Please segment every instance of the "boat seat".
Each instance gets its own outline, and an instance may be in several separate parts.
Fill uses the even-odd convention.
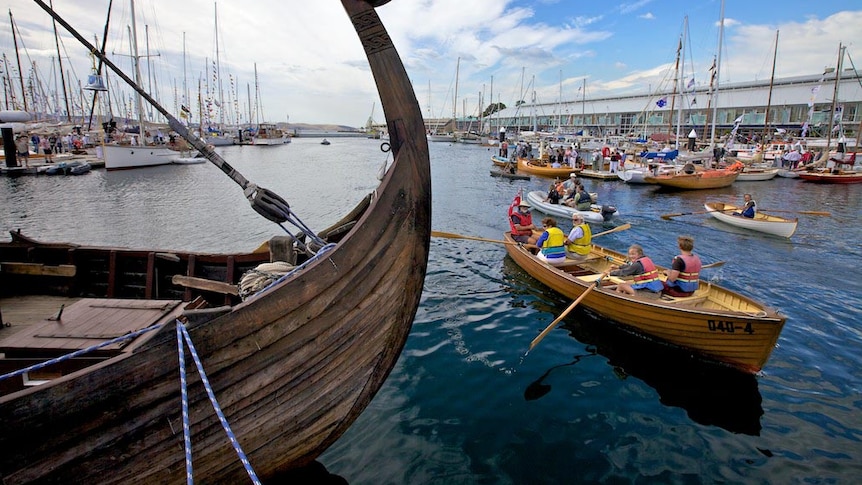
[[[675,297],[665,294],[661,296],[661,300],[666,303],[676,304],[683,305],[692,305],[700,303],[708,299],[708,295],[706,292],[702,293],[697,293],[690,296],[684,297]]]
[[[603,279],[603,286],[608,285],[612,285],[619,284],[625,282],[625,280],[616,276],[611,276],[609,275]],[[578,279],[585,282],[594,282],[600,275],[600,273],[594,273],[589,275],[577,276]]]
[[[0,262],[0,272],[8,274],[44,276],[74,277],[76,273],[76,266],[72,265],[61,265],[53,266],[36,263],[14,262]]]

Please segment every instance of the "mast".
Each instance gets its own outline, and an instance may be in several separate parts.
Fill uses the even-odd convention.
[[[456,75],[454,92],[453,103],[453,119],[455,123],[455,128],[453,131],[458,131],[457,113],[456,115],[458,92],[459,77],[460,61],[460,55],[457,60],[456,67]]]
[[[490,96],[489,98],[491,106],[493,106],[493,110],[489,114],[490,119],[489,124],[489,133],[496,136],[493,125],[494,115],[498,111],[498,106],[494,105],[493,90],[493,74],[490,81]]]
[[[772,91],[773,91],[777,55],[778,39],[779,31],[776,30],[775,42],[773,58],[773,62],[768,95],[767,105],[765,114],[764,129],[762,137],[763,142],[766,143],[769,132],[769,117],[771,106]]]
[[[131,42],[133,53],[133,59],[135,79],[135,83],[140,86],[141,80],[140,59],[137,42],[137,33],[136,26],[134,0],[130,0],[131,10]],[[147,145],[145,133],[143,103],[142,98],[139,93],[136,96],[136,106],[138,111],[139,131],[139,136],[141,145]]]
[[[583,78],[582,101],[582,123],[581,136],[584,136],[586,122],[585,115],[585,104],[586,82],[586,77]]]
[[[831,143],[833,127],[835,119],[835,112],[837,104],[838,90],[841,75],[844,53],[845,47],[839,42],[839,51],[833,95],[830,114],[829,128],[827,136],[826,151],[828,155]],[[839,120],[839,126],[840,124],[840,118]]]
[[[718,89],[720,77],[720,67],[724,25],[724,11],[725,1],[722,0],[721,5],[719,30],[718,51],[716,64],[715,77],[715,90],[713,93],[713,115],[710,139],[710,147],[714,147],[718,101]]]
[[[675,110],[675,104],[679,79],[679,70],[681,51],[682,53],[684,30],[680,37],[676,54],[675,67],[675,74],[671,99],[670,115],[668,122],[668,135],[673,134],[673,114]],[[685,18],[685,22],[687,22],[687,15]],[[678,149],[678,140],[676,140],[677,144]]]
[[[58,55],[58,59],[61,81],[63,88],[63,92],[67,116],[67,121],[71,121],[71,112],[69,106],[69,102],[66,87],[65,77],[63,72],[62,55],[59,44],[59,38],[56,20],[52,20],[54,33],[55,43]],[[49,5],[53,10],[53,1],[49,0]]]
[[[562,71],[560,68],[559,74],[560,78],[559,83],[559,88],[558,107],[557,111],[558,115],[557,118],[557,133],[561,133],[561,125],[562,117],[561,113],[562,109]]]
[[[215,11],[215,40],[216,72],[218,92],[219,124],[219,129],[220,131],[223,124],[224,126],[224,110],[223,89],[220,71],[219,39],[218,23],[217,2],[214,3]]]
[[[681,98],[684,96],[685,90],[685,83],[684,68],[685,64],[684,60],[685,52],[685,43],[687,42],[688,20],[688,16],[685,16],[683,30],[681,46],[680,59],[682,66],[682,75],[679,76],[679,83],[678,88]],[[676,148],[680,149],[680,141],[681,129],[683,114],[682,107],[683,109],[683,100],[681,99],[678,107],[677,120],[676,133],[675,137],[676,141]]]
[[[25,84],[24,85],[23,75],[18,47],[15,24],[10,8],[9,13],[10,21],[12,32],[13,42],[15,50],[18,69],[19,80],[21,87],[22,98],[23,98],[24,111],[29,111],[27,100]]]

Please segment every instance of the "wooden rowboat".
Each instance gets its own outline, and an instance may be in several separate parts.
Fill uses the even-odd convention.
[[[805,181],[817,183],[830,184],[843,184],[862,183],[862,171],[839,171],[836,173],[833,171],[825,170],[823,171],[799,172],[799,178]]]
[[[645,183],[651,183],[660,185],[664,187],[689,190],[721,188],[729,186],[737,179],[739,172],[730,170],[716,169],[712,169],[689,174],[683,172],[671,174],[649,175],[644,177]]]
[[[737,177],[736,181],[764,181],[773,179],[778,175],[780,168],[756,168],[746,167]]]
[[[595,314],[618,323],[633,333],[692,351],[707,360],[724,364],[748,373],[756,373],[762,369],[775,346],[786,319],[776,311],[750,298],[701,279],[700,286],[693,296],[681,298],[664,297],[657,299],[625,295],[604,287],[619,282],[613,276],[602,281],[603,286],[585,295],[580,305]],[[626,259],[625,255],[593,244],[591,255],[596,258],[583,263],[554,267],[539,260],[521,244],[505,244],[508,255],[526,272],[561,295],[574,300],[587,290],[611,264],[618,264]],[[509,233],[505,233],[506,242],[514,242]]]
[[[257,476],[263,480],[311,462],[344,433],[373,398],[392,369],[404,345],[419,303],[427,264],[431,222],[430,169],[424,123],[412,87],[396,51],[371,4],[358,0],[341,0],[363,44],[380,93],[395,157],[380,186],[335,229],[324,235],[332,245],[266,290],[236,305],[231,295],[215,292],[225,287],[211,282],[208,292],[174,285],[174,274],[188,280],[203,259],[212,270],[204,279],[219,279],[226,285],[236,281],[240,267],[270,255],[197,255],[147,249],[130,260],[122,249],[34,243],[18,239],[0,246],[4,292],[25,292],[38,299],[51,295],[66,297],[69,306],[61,313],[53,307],[54,322],[72,323],[43,342],[88,340],[92,344],[154,324],[155,328],[135,338],[41,370],[3,379],[0,400],[0,475],[3,483],[181,483],[187,479],[182,416],[188,416],[194,475],[201,483],[243,483],[251,473],[240,460],[211,404],[197,371],[188,369],[187,413],[182,409],[178,338],[182,330],[176,319],[182,318],[231,432]],[[72,349],[11,348],[7,345],[2,363],[3,373],[43,361]],[[90,310],[73,308],[81,302],[111,316],[104,330],[75,323]],[[133,318],[117,306],[148,306],[148,318]],[[0,328],[0,339],[11,330]]]
[[[526,174],[512,173],[501,170],[490,169],[490,175],[494,177],[498,177],[510,179],[515,180],[530,180],[531,176]]]
[[[518,158],[518,170],[522,172],[551,178],[568,178],[571,173],[580,173],[581,169],[568,166],[557,168],[552,167],[550,164],[544,165],[540,165],[534,160],[530,160],[523,158]]]
[[[732,214],[742,212],[742,208],[720,202],[712,202],[704,204],[707,214],[727,224],[742,228],[787,238],[791,237],[795,233],[798,222],[797,218],[790,219],[768,214],[758,211],[753,219],[735,215]]]

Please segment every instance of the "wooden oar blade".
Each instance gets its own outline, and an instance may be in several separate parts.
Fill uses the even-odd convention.
[[[670,220],[674,217],[683,216],[683,215],[687,215],[687,213],[672,213],[670,214],[664,214],[660,216],[662,219],[666,220]]]
[[[824,216],[831,216],[831,212],[819,211],[797,211],[801,214],[815,215]]]
[[[593,238],[605,235],[616,232],[627,230],[631,228],[632,227],[630,223],[626,223],[626,224],[621,225],[612,229],[592,235]]]
[[[701,268],[701,269],[705,269],[719,267],[725,264],[727,262],[725,261],[720,261],[705,265],[704,264]]]

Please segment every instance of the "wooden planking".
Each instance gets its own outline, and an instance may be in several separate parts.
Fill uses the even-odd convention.
[[[74,277],[76,273],[76,267],[73,265],[48,265],[36,263],[16,262],[0,262],[0,272],[8,274],[43,276],[51,276]]]
[[[181,302],[174,300],[151,301],[147,300],[123,300],[81,299],[64,308],[60,320],[51,320],[44,318],[29,325],[0,341],[0,350],[8,352],[23,352],[29,350],[65,351],[82,349],[129,333],[152,325],[175,310]],[[104,348],[103,350],[120,350],[129,342],[122,342]]]

